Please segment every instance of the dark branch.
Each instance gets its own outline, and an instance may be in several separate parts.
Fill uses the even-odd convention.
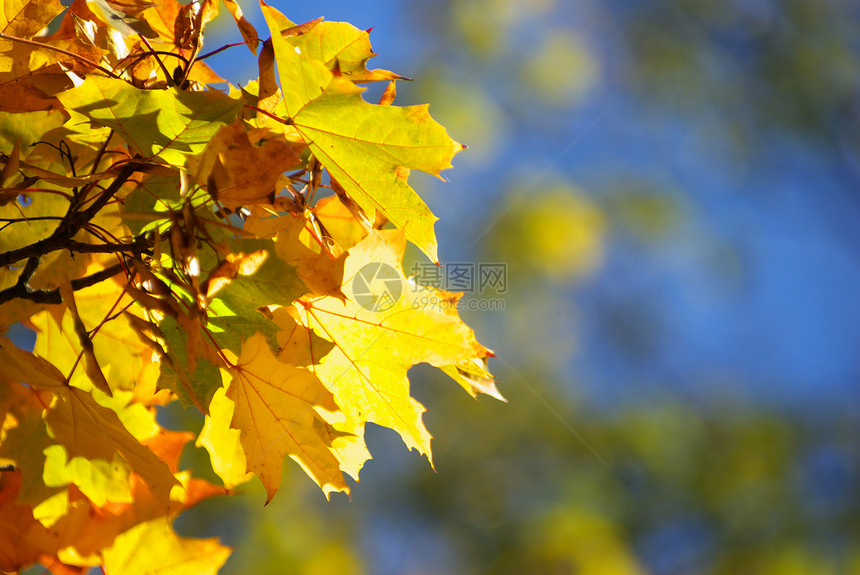
[[[13,286],[4,290],[0,291],[0,305],[16,298],[31,300],[36,303],[51,304],[57,304],[62,303],[62,299],[59,289],[49,290],[32,290],[26,283],[21,281],[19,276],[19,281]],[[125,269],[124,264],[116,264],[90,275],[71,281],[72,289],[75,291],[89,287],[116,275]]]
[[[129,252],[137,256],[149,250],[152,246],[152,240],[144,236],[138,236],[133,242],[108,244],[91,244],[72,240],[64,247],[68,249],[72,252],[83,253],[106,253]]]
[[[48,237],[21,248],[0,253],[0,267],[4,267],[26,258],[40,257],[51,252],[68,248],[72,237],[103,208],[106,203],[111,200],[116,193],[134,172],[140,168],[139,164],[129,163],[122,170],[107,189],[84,211],[76,211],[76,205],[71,205],[68,212],[53,233]]]

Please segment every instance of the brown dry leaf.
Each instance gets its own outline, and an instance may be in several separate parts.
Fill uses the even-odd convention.
[[[0,570],[7,573],[15,572],[35,562],[41,554],[54,555],[57,551],[59,545],[58,536],[48,530],[33,517],[31,507],[24,505],[17,505],[16,501],[22,480],[21,471],[7,472],[0,473]]]
[[[243,38],[251,51],[256,55],[258,46],[260,42],[258,34],[253,25],[245,18],[239,5],[235,0],[223,0],[226,7],[233,18]]]
[[[343,278],[343,268],[345,256],[335,257],[324,243],[325,239],[317,236],[312,225],[305,216],[286,215],[282,218],[287,226],[279,232],[275,244],[276,253],[285,261],[296,267],[299,276],[314,295],[331,296],[342,298],[341,285]]]
[[[298,165],[300,161],[299,152],[303,146],[287,142],[283,137],[270,133],[264,129],[247,132],[243,120],[236,120],[232,124],[222,127],[210,141],[205,150],[196,173],[197,182],[207,185],[210,193],[231,210],[243,205],[272,204],[277,179],[283,172]]]

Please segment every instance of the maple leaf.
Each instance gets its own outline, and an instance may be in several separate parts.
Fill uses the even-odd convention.
[[[433,225],[437,218],[408,184],[403,174],[414,168],[438,176],[441,170],[451,167],[451,158],[464,147],[450,138],[445,129],[430,117],[426,106],[395,107],[369,104],[360,97],[361,89],[345,78],[335,77],[323,61],[311,57],[314,53],[323,58],[329,54],[320,52],[304,53],[296,38],[282,36],[283,26],[290,25],[278,11],[260,2],[272,35],[272,41],[283,98],[283,106],[291,128],[298,132],[331,175],[367,213],[373,215],[378,211],[396,226],[404,230],[408,238],[433,260],[437,261],[437,247]],[[260,70],[261,79],[275,72],[269,68]]]
[[[312,152],[328,170],[331,175],[362,208],[366,214],[374,214],[378,211],[406,233],[407,238],[420,248],[432,261],[437,262],[437,247],[433,225],[437,219],[402,176],[405,170],[417,169],[438,176],[441,170],[451,167],[451,158],[464,147],[450,138],[445,129],[430,117],[427,105],[404,107],[371,105],[360,97],[361,89],[345,81],[335,79],[326,95],[305,108],[293,120],[294,128],[305,137]]]
[[[322,239],[314,236],[312,223],[305,217],[288,215],[280,218],[284,223],[284,228],[279,231],[275,244],[276,253],[285,261],[296,267],[296,272],[310,291],[317,295],[328,295],[343,298],[340,288],[343,276],[343,257],[335,257],[322,243]]]
[[[183,325],[170,317],[165,317],[158,325],[165,349],[169,354],[169,358],[163,358],[158,383],[159,387],[172,390],[184,406],[196,406],[205,413],[213,395],[222,385],[219,367],[222,362],[204,340],[206,333],[198,317],[188,318]]]
[[[56,551],[59,543],[57,536],[32,517],[32,511],[28,506],[16,505],[15,503],[21,483],[21,472],[4,472],[0,476],[0,570],[8,573],[15,572],[38,559],[41,554],[53,555]]]
[[[146,21],[136,17],[141,10],[154,6],[149,2],[143,2],[137,7],[134,2],[120,2],[113,0],[88,0],[88,6],[104,23],[110,23],[111,27],[120,32],[123,36],[127,36],[136,34],[151,38],[157,38],[159,34],[150,28]]]
[[[327,67],[335,73],[343,76],[356,83],[396,80],[405,78],[392,72],[378,69],[371,71],[366,68],[367,61],[374,56],[369,39],[369,31],[362,30],[346,22],[323,22],[317,21],[302,34],[291,37],[288,41],[299,49],[301,53],[312,59],[325,63]]]
[[[227,8],[234,20],[243,38],[251,51],[256,55],[258,46],[260,42],[257,31],[254,27],[245,17],[238,3],[234,0],[224,0],[225,7]]]
[[[219,348],[239,354],[242,341],[258,333],[264,336],[272,349],[277,347],[276,335],[277,327],[260,309],[270,305],[287,305],[308,291],[297,275],[296,270],[276,254],[270,242],[249,238],[226,241],[231,253],[257,253],[262,261],[250,273],[234,275],[220,287],[212,301],[208,302],[205,321],[196,313],[184,314],[174,318],[166,315],[158,325],[172,359],[171,363],[163,365],[159,384],[175,391],[184,405],[195,405],[205,412],[211,398],[222,382],[218,368],[224,365],[218,353]],[[216,271],[224,266],[216,261],[214,252],[205,252],[200,259],[202,269]]]
[[[32,37],[49,24],[51,20],[64,10],[59,0],[4,0],[0,9],[0,32],[13,36],[24,38]]]
[[[64,446],[54,444],[44,450],[45,457],[42,478],[47,487],[64,487],[73,483],[96,507],[103,507],[109,502],[122,502],[129,503],[133,501],[129,474],[131,469],[117,453],[111,460],[96,459],[92,460],[81,457],[69,458]]]
[[[76,320],[72,311],[58,312],[43,311],[31,317],[31,323],[37,330],[35,352],[42,357],[47,358],[67,376],[73,384],[89,390],[88,375],[79,365],[79,357],[85,354],[85,346],[92,346],[92,356],[87,360],[94,361],[110,382],[111,389],[130,389],[136,385],[144,385],[143,378],[155,375],[147,369],[153,362],[153,350],[147,343],[141,340],[128,315],[118,313],[131,305],[132,299],[123,292],[121,285],[111,281],[105,281],[76,292],[74,298],[80,311],[79,319],[86,330],[93,334],[84,344],[75,328]],[[119,316],[106,321],[114,315]]]
[[[439,367],[488,357],[492,353],[477,342],[471,329],[462,323],[456,310],[458,295],[414,285],[403,276],[401,262],[405,247],[405,237],[402,231],[373,231],[350,251],[345,263],[343,291],[349,298],[345,301],[332,297],[301,299],[296,305],[301,323],[335,345],[313,370],[332,395],[347,420],[335,424],[336,428],[354,435],[334,442],[335,447],[351,460],[346,470],[355,477],[362,462],[356,453],[364,450],[360,440],[365,422],[371,422],[396,430],[408,446],[430,457],[430,435],[420,419],[425,407],[410,396],[407,370],[414,365],[423,362]]]
[[[196,444],[203,447],[209,452],[212,468],[221,479],[227,488],[231,488],[247,481],[253,474],[247,471],[247,464],[240,440],[240,431],[230,427],[234,410],[234,403],[226,397],[226,392],[225,388],[219,388],[213,395],[209,404],[209,412],[206,416],[203,427],[197,439]]]
[[[188,158],[201,153],[215,133],[223,126],[232,122],[243,104],[217,91],[191,92],[172,88],[164,90],[140,90],[122,80],[89,75],[81,85],[56,95],[67,109],[76,111],[98,125],[111,128],[125,140],[134,151],[146,158],[157,157],[169,164],[183,166]]]
[[[243,343],[241,355],[231,373],[232,379],[227,390],[227,396],[235,405],[231,426],[239,430],[248,470],[259,476],[268,494],[267,502],[271,500],[280,485],[282,461],[285,455],[291,455],[327,494],[332,491],[349,492],[337,461],[325,439],[329,426],[316,410],[336,411],[337,406],[312,371],[280,362],[271,352],[263,337],[258,335]]]
[[[36,36],[64,9],[57,0],[6,0],[0,8],[0,251],[0,331],[19,320],[38,332],[33,354],[0,337],[0,463],[15,467],[0,474],[0,569],[19,570],[36,561],[57,574],[80,573],[95,565],[110,573],[215,573],[230,552],[216,541],[180,539],[171,528],[177,514],[206,498],[228,492],[178,468],[183,447],[195,434],[165,431],[156,423],[154,406],[175,401],[198,407],[206,421],[196,441],[209,451],[213,468],[228,489],[258,474],[270,500],[279,488],[283,458],[289,454],[327,494],[348,489],[343,472],[356,476],[369,455],[361,437],[366,421],[393,427],[410,446],[430,455],[430,437],[421,420],[422,406],[410,397],[406,370],[419,361],[439,366],[471,393],[500,397],[485,363],[490,354],[455,314],[456,294],[430,292],[452,307],[426,310],[416,305],[427,290],[407,283],[399,266],[407,238],[436,260],[435,217],[406,181],[412,169],[438,176],[461,148],[429,115],[426,106],[394,107],[396,73],[366,68],[373,54],[368,33],[345,23],[313,21],[297,25],[261,1],[271,38],[259,50],[260,79],[226,94],[206,87],[221,80],[200,55],[205,25],[218,14],[218,1],[73,0],[52,34]],[[235,0],[223,0],[247,46],[256,53],[260,39]],[[364,101],[357,83],[390,80],[378,106]],[[388,220],[400,231],[377,232]],[[329,187],[336,196],[319,199]]]
[[[63,387],[56,390],[57,401],[47,412],[45,418],[54,441],[64,446],[70,457],[79,456],[88,459],[99,459],[112,462],[117,452],[128,463],[133,471],[142,477],[155,497],[164,501],[168,501],[171,488],[178,483],[164,462],[129,433],[114,411],[98,404],[89,393],[74,387]]]
[[[304,146],[291,144],[265,129],[259,129],[247,132],[241,119],[222,128],[212,137],[200,159],[200,167],[195,171],[198,183],[207,185],[209,193],[230,209],[262,203],[271,203],[275,192],[277,179],[284,172],[297,166],[300,161],[299,153]]]
[[[139,524],[165,517],[173,518],[184,510],[209,497],[225,494],[225,490],[200,479],[191,477],[187,471],[178,471],[178,459],[184,446],[192,434],[160,430],[142,442],[165,462],[177,481],[170,493],[170,499],[167,503],[155,497],[136,474],[131,476],[132,502],[109,502],[103,507],[96,508],[85,498],[78,497],[70,488],[65,506],[59,518],[54,520],[51,526],[52,532],[59,534],[61,547],[73,546],[76,552],[75,559],[79,562],[81,557],[87,558],[87,564],[99,565],[98,555],[104,549],[111,546],[118,535]],[[57,557],[65,556],[62,551]]]
[[[27,201],[25,206],[21,206],[19,202],[10,203],[4,206],[0,206],[0,216],[7,218],[21,217],[22,212],[25,218],[34,220],[23,225],[15,225],[7,227],[0,236],[0,251],[11,251],[28,245],[45,238],[51,234],[56,227],[56,222],[50,218],[61,218],[68,208],[68,202],[62,196],[53,194],[34,194],[31,201]]]
[[[66,447],[70,456],[79,456],[89,459],[112,461],[115,453],[120,455],[149,483],[154,495],[166,498],[175,480],[164,463],[134,437],[120,420],[116,412],[97,403],[89,392],[67,385],[62,373],[46,360],[17,348],[4,338],[0,338],[0,358],[11,363],[3,369],[2,380],[26,384],[38,390],[50,391],[55,397],[55,402],[46,410],[45,418],[50,435],[57,443]]]
[[[170,520],[165,516],[138,525],[119,535],[110,547],[103,551],[105,572],[110,573],[121,573],[125,575],[176,575],[193,573],[197,575],[215,575],[230,555],[231,549],[222,545],[215,539],[195,539],[179,537],[172,528]],[[158,560],[153,562],[153,550],[157,550]]]
[[[317,202],[313,209],[313,214],[322,222],[330,236],[337,244],[341,250],[346,251],[363,239],[368,233],[368,228],[358,221],[346,205],[336,196],[330,196]]]
[[[0,416],[9,413],[13,416],[5,420],[3,427],[3,440],[0,444],[0,457],[15,465],[21,472],[20,490],[17,495],[16,501],[34,508],[57,493],[60,489],[46,486],[42,476],[46,458],[44,451],[50,444],[46,426],[42,417],[44,404],[50,403],[52,395],[48,392],[38,393],[30,388],[10,382],[4,382],[0,387],[0,399],[3,411]],[[33,356],[17,349],[14,359],[23,360],[20,365],[28,364]],[[3,348],[0,352],[4,362],[13,359]],[[7,340],[1,344],[5,348],[11,345]]]
[[[472,397],[477,397],[481,394],[485,394],[504,402],[508,402],[500,393],[495,384],[495,379],[489,371],[487,367],[487,357],[480,358],[476,357],[469,360],[459,362],[455,365],[441,366],[441,369],[464,388]]]

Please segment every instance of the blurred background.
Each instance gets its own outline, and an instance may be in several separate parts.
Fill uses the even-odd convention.
[[[370,64],[417,79],[398,83],[398,105],[431,102],[431,114],[468,147],[442,182],[416,173],[410,180],[437,215],[442,262],[506,263],[506,293],[467,293],[463,317],[499,356],[490,364],[509,403],[471,399],[440,371],[418,368],[411,372],[414,394],[429,410],[424,419],[433,436],[436,472],[387,429],[367,430],[372,454],[351,497],[328,501],[298,467],[287,460],[283,487],[269,507],[256,479],[238,497],[206,502],[180,519],[179,530],[198,536],[216,535],[237,548],[224,573],[342,574],[828,575],[860,573],[860,36],[860,4],[852,0],[505,0],[325,1],[274,3],[296,23],[322,16],[368,28],[378,56]],[[237,46],[209,63],[235,85],[257,77],[256,61],[245,48]],[[238,38],[225,15],[207,37],[207,50]],[[206,472],[207,454],[189,448],[185,462]],[[265,28],[255,1],[241,4],[262,34]],[[165,414],[192,427],[203,425],[189,413]],[[481,299],[503,300],[504,310],[482,311]],[[375,102],[381,87],[373,87],[366,98]]]

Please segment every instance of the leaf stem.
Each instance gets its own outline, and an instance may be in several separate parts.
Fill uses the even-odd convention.
[[[146,45],[150,52],[155,58],[163,72],[168,86],[176,85],[172,75],[170,74],[162,60],[158,56],[155,51],[151,45],[145,37],[141,35],[140,38],[142,42]]]
[[[292,125],[293,123],[292,118],[287,118],[285,119],[278,116],[269,112],[258,107],[247,104],[243,107],[254,110],[259,113],[261,113],[277,121],[286,125]]]
[[[227,44],[223,46],[205,54],[197,58],[198,61],[201,61],[229,48],[244,45],[247,43],[245,42],[239,42],[237,43]]]

